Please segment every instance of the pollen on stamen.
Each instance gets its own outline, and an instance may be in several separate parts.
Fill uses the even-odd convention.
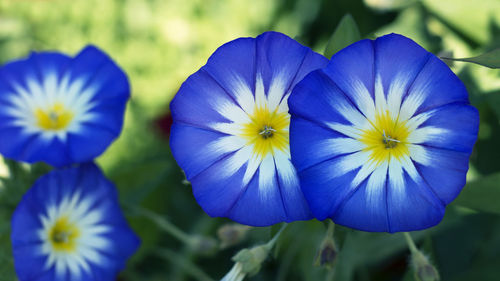
[[[265,139],[269,138],[273,136],[274,132],[276,132],[276,130],[269,126],[265,125],[259,133],[259,134]]]
[[[383,137],[382,141],[384,144],[386,149],[387,148],[392,148],[396,147],[399,142],[400,144],[400,141],[391,137],[390,135],[386,135],[385,131],[383,131]]]
[[[52,241],[55,243],[67,243],[69,239],[70,234],[64,231],[57,231],[53,233],[52,237]]]

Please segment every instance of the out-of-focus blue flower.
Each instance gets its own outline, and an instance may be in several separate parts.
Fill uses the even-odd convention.
[[[125,73],[105,54],[94,46],[88,46],[74,58],[58,53],[50,52],[32,53],[28,58],[11,62],[0,68],[0,153],[6,157],[21,161],[32,162],[42,161],[55,166],[60,166],[89,161],[102,153],[121,131],[125,106],[130,94],[129,84]]]
[[[291,116],[290,140],[292,160],[298,171],[304,194],[314,215],[321,220],[329,217],[339,224],[366,231],[381,231],[392,232],[418,230],[436,225],[443,217],[446,205],[456,197],[464,185],[471,151],[477,137],[479,119],[477,110],[470,105],[467,92],[463,84],[443,62],[411,40],[400,35],[392,34],[374,40],[363,40],[349,46],[335,55],[326,68],[313,72],[296,86],[289,100]]]
[[[171,103],[171,110],[174,122],[171,131],[170,145],[175,158],[192,184],[194,196],[203,209],[211,216],[228,217],[239,223],[256,226],[272,225],[279,222],[309,219],[311,215],[301,191],[296,171],[290,160],[288,137],[289,119],[287,99],[295,84],[311,71],[326,66],[327,59],[283,34],[272,32],[267,32],[255,38],[240,38],[221,46],[209,59],[206,65],[187,79]]]
[[[139,245],[139,240],[129,227],[118,205],[117,191],[112,183],[106,179],[94,164],[86,164],[81,167],[54,171],[40,178],[24,196],[13,215],[11,236],[15,268],[20,281],[31,280],[49,280],[53,281],[78,280],[114,280],[119,271],[124,268],[127,259],[135,252]]]

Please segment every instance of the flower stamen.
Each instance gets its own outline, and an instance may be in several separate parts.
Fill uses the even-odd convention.
[[[384,144],[386,149],[388,148],[392,148],[396,147],[397,144],[401,142],[400,141],[396,139],[392,138],[391,137],[390,135],[386,135],[385,130],[383,130],[383,137],[382,141]]]
[[[79,229],[76,224],[69,221],[67,217],[60,217],[55,223],[49,230],[49,235],[48,237],[53,249],[57,251],[67,252],[71,252],[75,250],[80,233]]]
[[[261,131],[258,133],[265,139],[269,138],[273,136],[274,132],[276,132],[277,131],[270,126],[265,125]]]
[[[66,128],[69,124],[73,118],[73,113],[67,109],[61,103],[57,103],[47,110],[40,109],[40,108],[35,111],[35,116],[37,120],[37,125],[44,130],[55,131],[61,130]]]

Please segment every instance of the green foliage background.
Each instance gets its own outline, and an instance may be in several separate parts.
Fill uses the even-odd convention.
[[[238,37],[255,36],[267,30],[281,31],[322,53],[330,36],[343,16],[349,12],[357,23],[362,38],[371,38],[393,32],[410,37],[433,53],[456,57],[470,57],[500,47],[500,1],[434,0],[413,1],[399,0],[330,1],[326,0],[226,0],[1,0],[0,5],[0,63],[28,55],[31,50],[58,50],[74,55],[88,43],[97,45],[113,57],[127,71],[132,87],[132,98],[127,110],[125,126],[122,135],[98,160],[106,175],[115,182],[120,191],[122,205],[133,227],[143,241],[141,249],[131,260],[119,280],[219,280],[232,266],[231,258],[239,249],[267,241],[274,232],[273,228],[252,228],[242,243],[234,247],[203,254],[165,229],[170,222],[185,233],[215,238],[218,227],[230,221],[225,219],[208,217],[195,202],[188,184],[183,183],[183,174],[171,156],[168,145],[168,104],[182,82],[206,62],[211,53],[220,45]],[[500,255],[500,71],[457,61],[451,68],[467,86],[472,103],[480,110],[481,122],[478,141],[472,156],[468,184],[456,201],[449,206],[444,221],[435,228],[413,233],[418,245],[425,249],[440,272],[442,280],[498,280]],[[320,221],[293,222],[282,235],[275,253],[252,280],[414,280],[407,264],[408,251],[402,234],[367,233],[337,226],[336,239],[340,252],[333,272],[313,265],[314,256],[326,229]],[[7,160],[0,168],[0,280],[15,280],[9,240],[10,215],[23,194],[37,177],[51,168],[44,165],[21,165]],[[137,206],[153,212],[146,215],[136,210]]]

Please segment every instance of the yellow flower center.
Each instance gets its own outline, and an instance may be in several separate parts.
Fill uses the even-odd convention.
[[[60,217],[56,222],[52,228],[50,228],[48,237],[52,246],[55,251],[71,252],[75,250],[77,240],[80,235],[80,232],[77,226],[73,223],[69,221],[67,217]]]
[[[251,117],[250,116],[251,122],[243,125],[243,129],[241,135],[243,137],[247,140],[247,145],[253,145],[254,149],[254,154],[262,158],[269,153],[273,153],[276,149],[287,152],[289,143],[289,127],[290,117],[287,112],[282,112],[278,113],[276,109],[272,111],[267,108],[267,106],[263,107],[256,107]]]
[[[45,130],[56,131],[64,129],[67,127],[73,118],[73,113],[65,108],[63,104],[59,103],[55,103],[52,107],[47,110],[40,109],[40,108],[36,109],[35,114],[37,121],[37,125],[41,128]]]
[[[410,133],[405,120],[405,122],[398,121],[398,119],[393,120],[387,110],[385,113],[377,114],[373,123],[371,121],[372,128],[368,130],[363,131],[360,141],[366,145],[365,151],[370,151],[370,159],[376,163],[379,164],[391,158],[399,159],[409,154],[407,139]]]

